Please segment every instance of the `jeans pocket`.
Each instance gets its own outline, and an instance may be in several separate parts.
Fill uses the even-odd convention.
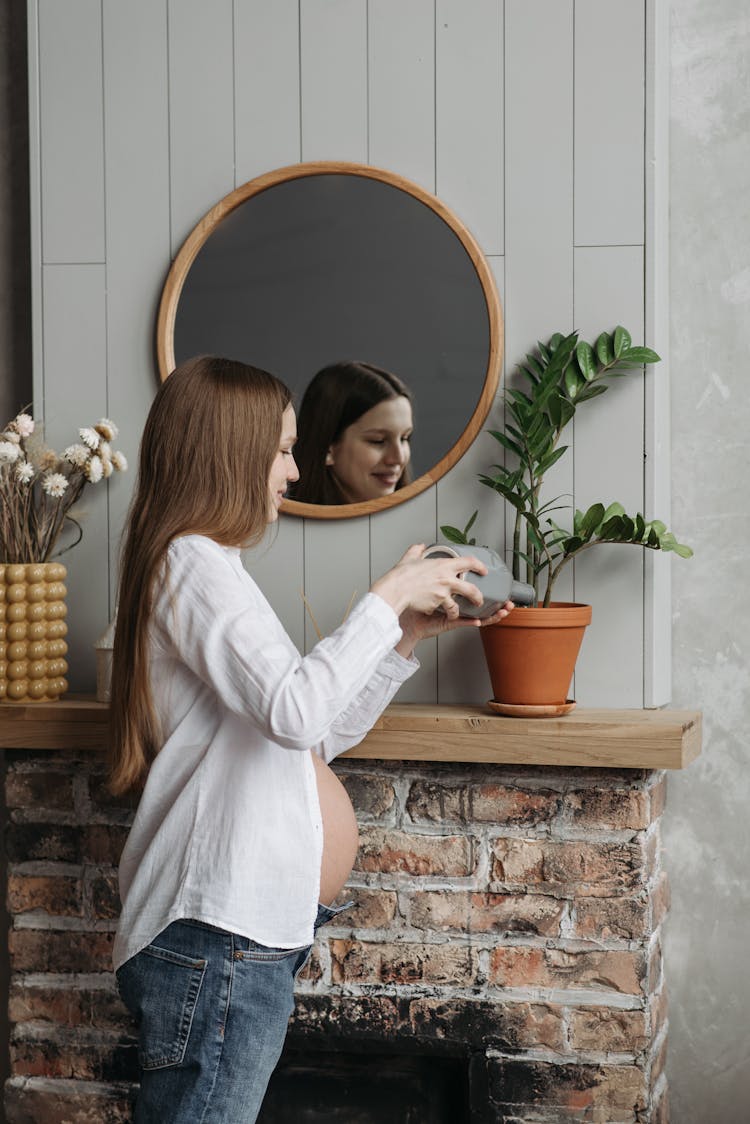
[[[287,960],[291,963],[301,952],[306,951],[307,946],[302,946],[290,949],[263,945],[248,939],[246,943],[247,947],[237,950],[234,955],[239,960],[257,963],[278,963]]]
[[[139,1063],[144,1070],[155,1069],[180,1064],[184,1058],[196,1007],[208,961],[187,956],[151,944],[122,965],[117,973],[117,981],[122,999],[136,1020],[139,1033]]]

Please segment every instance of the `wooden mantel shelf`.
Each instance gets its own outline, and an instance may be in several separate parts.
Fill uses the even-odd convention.
[[[364,741],[345,755],[356,758],[618,768],[683,769],[701,752],[701,715],[695,710],[621,710],[580,708],[561,718],[523,719],[496,716],[481,707],[437,705],[399,704],[389,706]],[[55,703],[23,704],[0,704],[0,748],[103,750],[107,741],[108,705],[86,697],[69,697]]]

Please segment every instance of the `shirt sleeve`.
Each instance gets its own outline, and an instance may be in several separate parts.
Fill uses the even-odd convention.
[[[402,635],[396,614],[382,598],[370,592],[354,607],[345,622],[304,657],[300,655],[257,585],[225,549],[204,536],[184,536],[174,541],[169,548],[166,578],[156,593],[153,616],[155,639],[213,690],[227,709],[254,722],[268,739],[289,750],[322,746],[332,756],[361,738],[395,691],[393,661],[402,659],[395,654],[387,658]],[[326,738],[337,727],[332,745]]]
[[[408,659],[391,650],[381,661],[371,678],[363,689],[333,723],[329,734],[313,749],[327,762],[346,750],[358,744],[366,735],[396,693],[401,684],[421,666],[415,657]]]

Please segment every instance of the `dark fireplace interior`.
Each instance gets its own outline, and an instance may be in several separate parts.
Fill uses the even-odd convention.
[[[416,1055],[406,1053],[364,1052],[311,1050],[308,1045],[298,1048],[291,1044],[286,1049],[269,1086],[259,1119],[259,1124],[412,1124],[468,1124],[470,1118],[469,1095],[469,1064],[466,1058]]]

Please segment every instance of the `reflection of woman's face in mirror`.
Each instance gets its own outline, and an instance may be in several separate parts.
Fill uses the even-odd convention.
[[[316,373],[306,388],[299,410],[299,440],[295,453],[301,479],[292,490],[292,498],[303,503],[326,505],[343,505],[370,501],[389,496],[410,482],[409,467],[411,452],[409,441],[414,427],[412,396],[409,387],[394,373],[364,361],[344,360],[329,365]]]
[[[340,437],[330,448],[325,461],[347,502],[360,502],[392,494],[396,489],[410,459],[410,440],[413,428],[412,405],[405,396],[397,396],[382,401],[363,414],[343,431]]]

